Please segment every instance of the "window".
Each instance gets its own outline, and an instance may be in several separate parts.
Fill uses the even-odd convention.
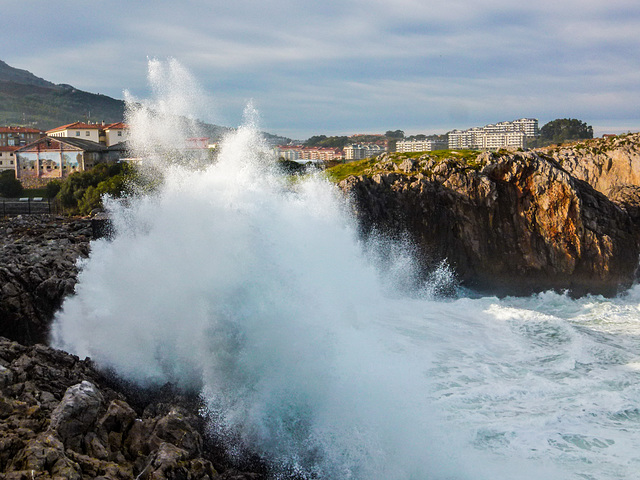
[[[80,131],[76,131],[76,136],[80,136]]]
[[[90,131],[87,130],[86,132],[86,136],[90,136]]]

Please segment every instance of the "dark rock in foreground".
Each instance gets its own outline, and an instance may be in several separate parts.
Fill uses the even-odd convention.
[[[356,213],[365,233],[377,230],[393,236],[408,232],[418,248],[424,269],[446,258],[464,285],[482,291],[500,294],[528,294],[549,289],[570,290],[575,296],[590,293],[614,295],[634,281],[640,252],[637,226],[628,212],[586,183],[574,177],[551,158],[533,152],[483,154],[472,161],[461,159],[454,154],[444,159],[425,155],[418,160],[391,161],[385,155],[363,175],[350,177],[340,183],[340,187],[351,195]]]
[[[95,370],[89,361],[40,345],[28,347],[0,337],[0,478],[16,480],[47,479],[163,479],[204,480],[218,478],[259,479],[260,475],[239,473],[230,469],[219,476],[205,450],[201,431],[202,423],[195,413],[198,405],[179,395],[138,394],[134,401],[116,390],[118,385]]]
[[[46,343],[48,339],[49,325],[54,314],[59,308],[64,297],[73,292],[78,271],[76,264],[77,260],[88,255],[91,236],[91,227],[89,221],[75,218],[55,217],[44,215],[10,217],[0,221],[0,238],[2,245],[0,252],[0,334],[25,344]]]

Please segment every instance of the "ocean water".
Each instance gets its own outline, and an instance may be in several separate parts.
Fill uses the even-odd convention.
[[[318,174],[292,181],[278,173],[269,147],[260,136],[256,112],[249,105],[244,124],[224,139],[216,163],[181,156],[175,143],[198,132],[189,118],[190,105],[198,100],[197,84],[177,62],[151,62],[149,74],[154,93],[149,100],[131,99],[128,121],[132,124],[132,143],[152,175],[162,175],[158,191],[107,203],[116,230],[113,238],[93,241],[91,256],[83,264],[75,294],[65,301],[53,324],[52,343],[142,384],[172,382],[199,391],[205,403],[211,434],[223,438],[231,456],[257,452],[273,466],[273,478],[287,478],[292,472],[304,478],[375,480],[381,479],[486,480],[570,479],[581,480],[632,479],[640,469],[640,286],[616,298],[588,297],[577,299],[550,292],[523,298],[504,298],[436,295],[454,280],[445,265],[427,282],[416,285],[410,245],[380,239],[360,240],[347,199]],[[176,121],[184,133],[174,138]]]

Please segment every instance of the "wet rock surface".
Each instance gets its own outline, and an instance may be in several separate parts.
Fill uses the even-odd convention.
[[[91,362],[42,345],[25,346],[0,336],[0,478],[5,479],[170,479],[202,480],[218,478],[259,479],[262,475],[229,469],[218,463],[216,453],[208,449],[202,434],[203,423],[197,414],[198,401],[196,397],[174,392],[167,388],[152,392],[139,390],[130,396],[132,386],[121,388],[118,381],[95,370]]]
[[[549,289],[568,290],[575,295],[590,293],[614,295],[634,282],[640,253],[637,205],[629,188],[625,190],[625,203],[614,201],[585,181],[577,178],[550,155],[531,151],[521,152],[481,153],[474,159],[444,158],[424,155],[418,159],[401,159],[384,156],[363,175],[349,177],[338,185],[352,197],[355,212],[365,234],[375,231],[394,236],[407,232],[418,247],[419,259],[425,271],[443,259],[447,260],[464,285],[485,293],[525,295]]]
[[[0,250],[0,335],[14,339],[24,344],[47,343],[50,319],[59,308],[65,296],[73,292],[78,271],[76,261],[88,255],[91,236],[91,225],[88,220],[44,215],[26,215],[0,219],[0,238],[2,242]]]
[[[150,389],[143,389],[122,381],[112,374],[98,371],[91,362],[38,343],[46,341],[50,322],[65,296],[73,293],[78,271],[77,260],[87,256],[92,238],[91,222],[83,219],[33,215],[0,219],[1,256],[0,261],[0,479],[182,479],[186,480],[225,479],[261,479],[263,474],[243,472],[229,467],[229,460],[221,446],[205,436],[206,423],[199,415],[200,401],[197,395],[176,391],[171,385]]]

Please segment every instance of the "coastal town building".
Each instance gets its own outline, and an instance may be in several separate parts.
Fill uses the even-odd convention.
[[[426,139],[422,140],[400,140],[396,142],[396,152],[406,153],[407,152],[418,152],[438,150],[447,148],[448,144],[446,140],[441,140]]]
[[[385,146],[374,143],[366,143],[364,144],[354,144],[346,145],[344,149],[344,158],[346,161],[350,161],[373,157],[379,155],[380,155],[386,151]]]
[[[45,135],[44,131],[25,127],[5,126],[0,128],[0,172],[7,170],[14,170],[15,166],[15,151],[19,148],[33,142]]]
[[[476,127],[465,130],[455,130],[448,133],[448,149],[468,149],[491,150],[502,148],[525,148],[527,140],[539,137],[538,120],[531,118],[524,118],[518,120],[502,122],[495,124],[490,124],[483,127]]]
[[[110,124],[100,123],[91,123],[75,122],[73,123],[57,127],[46,132],[47,136],[59,138],[74,138],[87,140],[104,145],[108,147],[127,140],[128,136],[129,128],[127,124],[120,122]]]
[[[47,136],[51,137],[66,138],[74,138],[92,141],[92,142],[99,143],[100,139],[100,134],[99,132],[101,127],[97,124],[91,124],[80,122],[75,122],[73,123],[57,127],[46,132]]]
[[[344,153],[342,149],[329,147],[306,147],[299,145],[280,145],[275,148],[276,155],[280,158],[301,163],[308,163],[306,162],[318,163],[337,160],[342,160],[344,157]]]
[[[115,163],[123,159],[127,153],[126,142],[120,142],[107,147],[106,145],[82,138],[70,137],[54,137],[46,136],[28,145],[18,148],[15,152],[14,167],[17,179],[26,184],[35,185],[41,184],[53,178],[64,178],[76,172],[88,170],[99,163]]]
[[[15,170],[17,179],[40,179],[63,178],[75,172],[91,168],[98,163],[117,160],[116,154],[110,160],[108,147],[95,142],[80,138],[68,137],[44,137],[15,151]]]
[[[118,122],[103,126],[104,136],[100,138],[100,143],[104,143],[108,148],[119,143],[124,142],[128,140],[129,132],[129,126],[122,122]],[[104,138],[104,141],[101,139]]]
[[[0,146],[0,172],[7,170],[11,170],[15,169],[15,152],[19,147],[14,147]]]

